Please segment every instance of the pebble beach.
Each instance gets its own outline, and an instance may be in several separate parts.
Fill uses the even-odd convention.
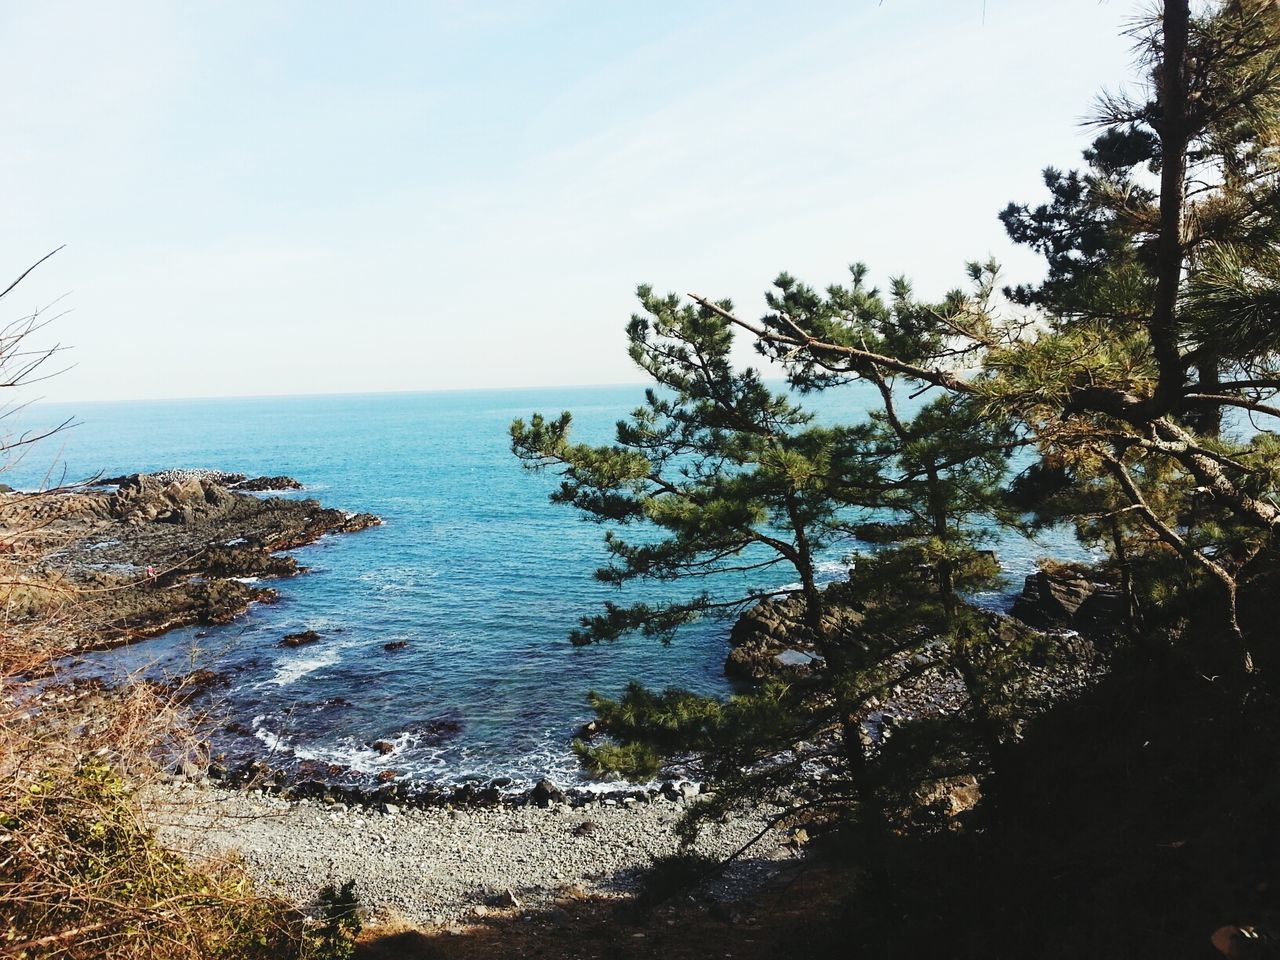
[[[268,889],[302,905],[313,904],[322,886],[354,879],[361,902],[373,917],[425,925],[461,924],[498,910],[546,908],[561,900],[595,896],[624,896],[636,890],[641,868],[679,848],[673,828],[689,801],[601,801],[582,806],[396,809],[388,812],[221,789],[202,782],[179,781],[156,790],[146,803],[147,814],[168,846],[198,858],[240,856],[251,874]],[[739,900],[768,882],[794,855],[784,830],[770,830],[704,891],[714,899]],[[706,827],[694,850],[723,859],[735,853],[764,828],[764,813]]]

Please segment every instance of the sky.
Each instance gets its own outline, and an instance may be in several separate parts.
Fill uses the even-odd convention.
[[[866,260],[878,282],[902,273],[927,297],[962,284],[965,261],[995,255],[1012,281],[1037,276],[1037,258],[1008,244],[996,214],[1010,201],[1040,200],[1042,168],[1074,166],[1091,133],[1083,124],[1097,93],[1133,85],[1135,60],[1121,29],[1143,8],[1127,0],[804,0],[792,2],[535,0],[384,2],[41,2],[0,4],[0,176],[9,226],[0,237],[0,275],[15,276],[54,247],[66,245],[0,302],[0,320],[13,321],[40,308],[49,321],[31,343],[66,347],[45,369],[65,371],[25,390],[53,401],[397,391],[638,382],[623,337],[637,285],[730,298],[748,318],[764,313],[762,293],[783,269],[816,286],[843,280],[850,262]]]

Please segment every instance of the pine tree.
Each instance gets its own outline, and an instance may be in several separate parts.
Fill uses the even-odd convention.
[[[816,427],[811,416],[786,397],[769,390],[755,370],[735,370],[730,359],[732,329],[722,316],[731,305],[681,306],[677,296],[658,297],[642,286],[638,295],[645,312],[632,317],[628,330],[631,357],[656,383],[630,418],[618,423],[615,444],[598,447],[570,442],[571,414],[552,420],[538,414],[511,425],[513,451],[532,469],[557,469],[562,484],[551,500],[576,507],[592,519],[616,525],[604,535],[610,562],[595,573],[598,580],[620,586],[637,579],[708,583],[696,596],[659,603],[607,604],[602,614],[586,616],[570,638],[576,643],[612,640],[631,630],[669,640],[677,627],[702,614],[736,612],[763,597],[796,594],[803,598],[807,640],[821,653],[824,677],[845,678],[864,661],[826,627],[826,600],[815,569],[819,552],[849,535],[837,491],[858,485],[867,466],[857,455],[858,429]],[[856,715],[862,702],[846,682],[829,678],[818,697],[781,683],[722,705],[676,690],[659,697],[634,686],[620,705],[596,697],[597,708],[619,746],[583,751],[589,762],[635,775],[652,772],[659,751],[703,750],[735,770],[782,752],[797,741],[835,728],[834,761],[856,780],[866,761]],[[797,588],[712,590],[734,582],[733,575],[766,576],[782,582],[797,577]],[[628,539],[618,531],[636,526],[646,531]]]
[[[1102,98],[1097,119],[1102,131],[1086,155],[1087,173],[1045,173],[1052,199],[1040,207],[1012,206],[1002,215],[1012,237],[1044,253],[1050,271],[1044,284],[1008,288],[1009,298],[1034,312],[996,318],[989,308],[944,310],[905,338],[867,339],[862,326],[839,316],[774,313],[758,324],[729,318],[756,336],[768,354],[807,364],[822,375],[900,375],[975,399],[1020,421],[1035,440],[1050,478],[1101,490],[1101,500],[1143,523],[1139,541],[1117,548],[1117,559],[1132,574],[1135,548],[1160,569],[1170,557],[1187,566],[1219,612],[1214,627],[1239,674],[1253,672],[1252,647],[1238,616],[1240,584],[1273,568],[1269,542],[1280,521],[1273,435],[1264,429],[1222,430],[1229,412],[1238,410],[1265,427],[1280,411],[1272,399],[1280,390],[1280,254],[1280,10],[1270,0],[1229,0],[1193,18],[1187,0],[1165,0],[1161,14],[1134,29],[1149,78],[1144,99]],[[1136,528],[1125,520],[1111,525],[1122,537]]]
[[[854,811],[870,836],[883,826],[882,798],[868,768],[874,746],[863,723],[869,705],[913,675],[955,669],[964,676],[984,742],[996,744],[998,720],[988,705],[977,651],[989,637],[959,598],[964,591],[991,584],[999,568],[981,548],[972,516],[994,514],[1009,452],[1019,442],[1007,425],[972,403],[946,394],[907,416],[902,393],[919,384],[871,373],[881,404],[861,423],[822,428],[789,397],[769,391],[754,370],[736,371],[730,362],[731,328],[728,302],[681,306],[677,297],[659,298],[641,287],[642,313],[628,327],[632,357],[657,383],[630,417],[617,425],[615,444],[595,447],[570,442],[571,415],[550,420],[540,415],[512,424],[513,451],[531,468],[558,470],[562,485],[551,497],[599,521],[647,531],[626,538],[614,528],[604,535],[611,562],[595,576],[620,587],[633,580],[702,581],[722,589],[664,603],[609,604],[570,635],[576,644],[615,639],[630,630],[669,639],[676,627],[699,615],[736,612],[765,596],[796,595],[803,600],[805,642],[819,653],[811,671],[770,679],[760,689],[722,702],[673,689],[658,694],[633,684],[619,701],[591,696],[609,742],[577,745],[585,764],[598,771],[650,776],[666,757],[693,753],[719,786],[716,802],[700,805],[692,824],[738,802],[775,798]],[[769,298],[772,307],[864,323],[864,335],[907,342],[938,325],[939,311],[970,309],[969,299],[957,292],[941,305],[918,304],[905,284],[895,284],[890,303],[864,284],[865,268],[857,265],[851,286],[819,294],[783,274]],[[815,566],[820,552],[853,538],[865,516],[879,517],[892,542],[859,562],[848,583],[820,585]],[[723,591],[727,575],[747,573],[781,579],[799,578],[796,589]],[[791,367],[792,387],[801,392],[834,386],[838,377],[802,362]]]

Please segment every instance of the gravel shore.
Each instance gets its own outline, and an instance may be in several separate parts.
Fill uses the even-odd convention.
[[[686,803],[666,800],[581,806],[409,809],[388,813],[218,789],[202,783],[179,782],[152,796],[146,807],[162,838],[174,848],[197,858],[240,853],[250,871],[262,884],[307,908],[323,885],[353,879],[362,902],[377,918],[398,918],[417,924],[446,924],[473,919],[503,906],[539,909],[562,899],[592,895],[621,895],[635,889],[640,871],[655,857],[677,851],[673,828]],[[707,890],[715,898],[737,900],[767,882],[792,855],[783,831],[772,830]],[[763,828],[763,815],[743,817],[707,828],[695,849],[718,858],[728,857]]]

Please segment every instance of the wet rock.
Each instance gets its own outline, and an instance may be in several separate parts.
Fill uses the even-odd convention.
[[[459,734],[463,728],[463,722],[458,716],[446,715],[413,725],[410,730],[425,745],[433,745],[441,743]]]
[[[251,492],[264,492],[303,489],[303,484],[293,478],[286,476],[264,477],[245,479],[227,485],[233,490]]]
[[[387,755],[394,752],[395,748],[394,744],[385,740],[378,740],[370,743],[369,748],[380,755]]]
[[[188,699],[197,695],[228,684],[231,680],[228,675],[205,668],[200,668],[172,681],[163,684],[162,688],[171,695],[179,699]]]
[[[313,630],[309,629],[301,632],[285,635],[280,642],[280,646],[291,648],[295,648],[317,642],[322,639],[320,634]]]
[[[409,645],[407,641],[399,640],[401,641],[393,641],[384,644],[383,649],[387,652],[396,652],[407,648]]]

